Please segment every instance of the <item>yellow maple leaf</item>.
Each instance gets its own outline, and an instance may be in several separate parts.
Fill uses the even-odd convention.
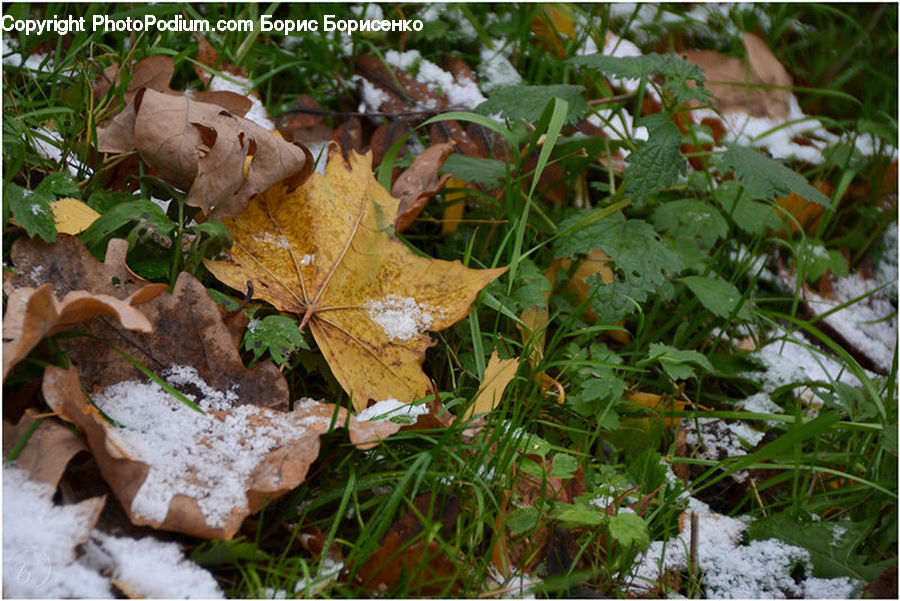
[[[372,176],[371,156],[351,152],[346,163],[333,146],[325,176],[315,175],[302,186],[290,192],[276,185],[253,200],[242,215],[224,220],[235,240],[228,261],[205,261],[214,276],[232,288],[245,291],[248,280],[253,282],[254,297],[268,301],[278,309],[303,315],[300,327],[308,326],[340,385],[350,394],[355,410],[365,409],[369,400],[396,399],[406,403],[426,395],[430,382],[421,369],[426,349],[434,343],[425,332],[445,329],[465,316],[479,291],[507,268],[475,270],[459,263],[418,256],[392,234],[399,203]]]

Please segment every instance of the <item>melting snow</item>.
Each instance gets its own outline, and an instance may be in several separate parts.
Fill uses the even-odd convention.
[[[358,413],[354,418],[358,421],[379,421],[401,417],[416,418],[420,415],[427,414],[429,410],[426,404],[412,404],[404,403],[392,398],[378,402]]]
[[[108,429],[108,441],[151,467],[148,476],[132,502],[132,511],[146,519],[160,522],[165,519],[171,499],[178,493],[195,498],[210,527],[222,527],[233,508],[247,506],[245,481],[263,458],[284,439],[300,437],[296,424],[285,416],[250,405],[238,406],[225,415],[200,414],[168,394],[155,383],[123,382],[109,387],[93,399],[96,405],[121,427]],[[213,398],[199,399],[201,407],[215,406],[232,393],[214,392]],[[199,378],[190,381],[201,390],[209,390],[209,385]],[[203,447],[202,458],[197,457],[199,445]]]
[[[253,240],[258,243],[275,246],[275,247],[285,249],[291,249],[291,242],[283,235],[276,236],[270,232],[265,232],[253,236]]]
[[[393,340],[408,340],[418,336],[430,328],[433,322],[433,309],[428,303],[418,302],[413,297],[403,297],[396,295],[386,295],[383,300],[377,301],[369,299],[365,302],[365,306],[371,319],[382,328],[387,336]]]
[[[806,574],[812,573],[812,562],[807,550],[774,539],[756,540],[746,545],[740,545],[743,532],[750,520],[733,518],[710,512],[707,506],[691,498],[690,508],[698,515],[698,562],[704,582],[703,596],[710,598],[848,598],[861,583],[845,578],[826,579],[810,578],[797,582],[792,576],[793,567],[802,565]],[[691,535],[690,520],[685,520],[685,528],[681,534],[667,541],[654,541],[638,559],[635,579],[629,587],[635,591],[649,590],[661,577],[661,570],[684,571],[688,569],[688,552]]]

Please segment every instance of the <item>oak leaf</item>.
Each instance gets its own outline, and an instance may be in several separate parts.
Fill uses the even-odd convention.
[[[371,156],[351,152],[347,161],[329,160],[324,178],[316,173],[306,184],[290,192],[276,186],[257,197],[238,218],[224,221],[235,239],[228,261],[205,261],[208,268],[222,283],[246,292],[246,281],[252,280],[256,296],[285,311],[304,315],[300,327],[308,326],[340,385],[349,393],[357,412],[365,408],[370,399],[378,401],[393,398],[405,403],[426,395],[430,383],[421,369],[426,350],[434,343],[424,332],[445,329],[465,316],[477,294],[485,285],[504,272],[506,268],[477,270],[452,262],[417,256],[392,234],[400,202],[378,184],[371,172]],[[330,149],[336,156],[337,146],[332,144]]]

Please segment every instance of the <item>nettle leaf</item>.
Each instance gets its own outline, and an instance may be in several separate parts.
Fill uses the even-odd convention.
[[[494,280],[486,287],[486,291],[496,297],[501,304],[512,312],[517,314],[524,309],[530,309],[538,307],[546,307],[548,293],[552,287],[543,272],[532,260],[526,259],[520,262],[518,271],[516,275],[516,283],[510,294],[506,293],[507,285],[500,280]]]
[[[549,476],[558,477],[562,479],[568,479],[573,477],[577,470],[579,465],[577,459],[571,455],[563,453],[558,453],[553,457]]]
[[[730,283],[715,277],[688,276],[680,279],[697,296],[706,309],[719,317],[728,318],[733,314],[741,301],[742,295],[735,286]],[[745,302],[740,308],[737,314],[738,318],[746,320],[750,318],[748,306]]]
[[[722,207],[724,213],[732,218],[737,226],[742,230],[752,235],[763,235],[767,230],[783,228],[784,224],[778,216],[777,212],[769,204],[752,200],[739,183],[732,181],[721,182],[714,195]]]
[[[49,203],[56,199],[53,195],[43,192],[32,191],[11,183],[6,185],[3,195],[3,201],[8,207],[18,225],[24,228],[29,237],[39,236],[46,242],[51,243],[55,241],[57,232],[53,213]]]
[[[35,193],[43,193],[59,197],[66,197],[81,198],[81,190],[71,177],[67,172],[53,172],[46,176],[35,189]]]
[[[785,196],[792,192],[831,209],[830,199],[808,183],[805,177],[774,160],[753,149],[737,145],[730,145],[726,151],[719,157],[718,166],[721,172],[732,171],[754,199],[771,199],[777,196]]]
[[[630,546],[635,545],[640,548],[644,548],[649,545],[650,540],[648,527],[644,519],[634,513],[623,512],[609,518],[608,525],[611,537],[624,546]]]
[[[604,283],[600,274],[585,279],[590,287],[598,323],[612,323],[637,309],[635,303],[643,303],[650,294],[659,292],[672,275],[684,268],[682,259],[669,242],[665,240],[645,221],[638,219],[626,220],[620,212],[603,219],[590,222],[590,216],[576,216],[559,223],[561,231],[582,220],[586,225],[561,238],[556,247],[557,256],[587,253],[591,248],[601,249],[613,260],[617,278],[610,284]]]
[[[863,556],[857,553],[857,549],[865,540],[873,525],[874,520],[863,522],[830,522],[799,519],[784,511],[752,522],[747,530],[748,540],[762,540],[774,538],[809,551],[813,566],[813,573],[816,577],[823,578],[852,577],[867,582],[875,581],[888,562],[868,564]]]
[[[673,185],[678,182],[678,177],[686,172],[686,162],[680,151],[681,133],[677,126],[662,112],[641,118],[635,125],[648,127],[650,138],[636,150],[629,154],[626,160],[628,164],[625,173],[625,181],[626,191],[631,195],[642,199],[657,193],[662,189]]]
[[[540,515],[537,509],[533,507],[522,507],[514,510],[510,514],[506,524],[512,536],[517,536],[533,530],[538,524]]]
[[[476,107],[476,112],[486,115],[500,114],[504,118],[514,121],[522,119],[530,123],[536,123],[542,115],[544,109],[550,100],[555,97],[568,102],[568,111],[565,123],[574,123],[586,115],[589,109],[585,96],[585,89],[581,85],[560,85],[516,85],[502,88],[492,92],[489,99]]]
[[[591,55],[569,59],[569,63],[586,65],[611,76],[623,79],[641,79],[656,74],[662,74],[666,80],[662,88],[672,93],[678,102],[684,103],[694,100],[705,103],[711,99],[711,94],[703,87],[705,82],[704,71],[701,67],[682,58],[672,55],[651,54],[637,57],[614,57],[598,53]],[[695,85],[688,84],[692,80]]]
[[[656,228],[676,238],[685,238],[693,240],[705,247],[710,248],[721,238],[725,237],[728,232],[728,223],[718,210],[709,203],[691,199],[682,199],[666,202],[657,207],[653,213],[651,220]]]
[[[493,159],[467,156],[457,153],[453,153],[446,158],[440,172],[453,174],[454,177],[462,179],[468,182],[492,186],[504,179],[507,171],[507,166],[505,162]]]
[[[664,372],[673,380],[685,380],[696,375],[690,364],[694,364],[708,372],[714,372],[714,368],[705,355],[693,350],[683,350],[667,345],[653,342],[650,346],[650,351],[647,358],[637,363],[639,367],[658,361]]]
[[[254,319],[249,323],[245,332],[243,343],[244,349],[254,354],[253,362],[258,361],[264,354],[268,353],[277,365],[287,365],[288,354],[298,349],[309,350],[309,346],[302,334],[297,320],[287,316],[277,315],[270,315],[258,320]]]
[[[565,504],[559,503],[557,509],[552,513],[554,518],[566,524],[577,526],[597,526],[603,523],[607,520],[607,515],[599,508],[586,504]]]

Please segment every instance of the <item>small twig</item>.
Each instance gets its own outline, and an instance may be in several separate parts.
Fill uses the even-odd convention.
[[[247,292],[244,298],[238,306],[233,310],[226,313],[223,318],[224,322],[229,320],[243,310],[249,303],[252,299],[254,292],[253,284],[251,280],[247,280]]]
[[[589,106],[597,106],[633,100],[637,96],[633,92],[628,94],[617,95],[605,98],[601,98],[587,101]]]

